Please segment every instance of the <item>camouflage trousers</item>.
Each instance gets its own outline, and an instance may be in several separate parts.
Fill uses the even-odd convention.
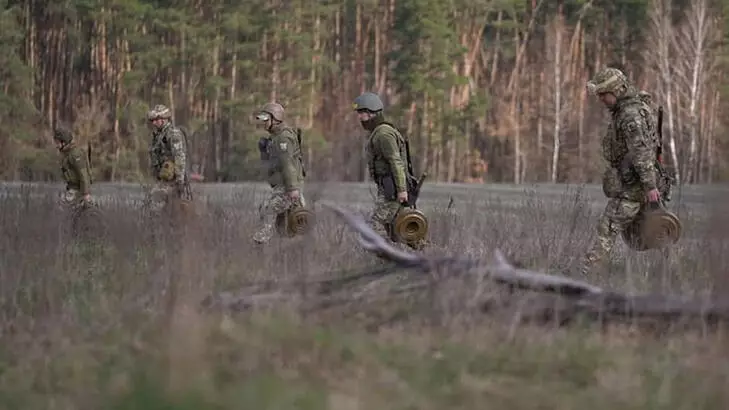
[[[179,197],[178,188],[176,182],[156,181],[152,186],[148,188],[145,194],[144,203],[145,207],[152,211],[158,212],[167,204],[170,198]]]
[[[277,215],[282,213],[294,207],[306,207],[306,202],[303,193],[299,189],[299,198],[293,201],[288,195],[284,187],[274,187],[269,197],[261,203],[258,210],[260,225],[258,229],[253,236],[253,241],[259,244],[265,244],[273,237],[275,230],[275,222]]]
[[[60,203],[63,208],[68,210],[75,211],[81,208],[85,203],[83,196],[79,190],[73,189],[66,189],[60,196]]]
[[[617,198],[610,198],[603,212],[600,216],[596,228],[597,232],[597,236],[596,240],[585,256],[581,272],[583,274],[587,274],[593,266],[611,252],[618,236],[637,216],[641,208],[640,202]]]
[[[384,192],[380,188],[378,190],[373,210],[369,222],[369,224],[375,232],[387,240],[392,242],[389,231],[390,226],[401,205],[398,201],[390,201],[386,199]],[[413,245],[412,248],[421,249],[427,245],[427,241],[424,239]],[[397,247],[404,249],[405,244],[397,243]]]

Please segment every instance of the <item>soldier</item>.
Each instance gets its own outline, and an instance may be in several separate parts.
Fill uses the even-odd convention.
[[[55,144],[62,156],[60,166],[64,180],[66,183],[66,190],[62,197],[62,203],[68,206],[75,207],[91,202],[90,187],[90,178],[87,159],[82,150],[77,146],[73,140],[73,133],[69,130],[58,126],[54,131],[53,139]]]
[[[170,109],[164,105],[157,104],[147,114],[147,119],[152,127],[152,139],[149,149],[150,163],[156,183],[150,192],[147,201],[166,202],[171,194],[178,198],[188,200],[192,199],[189,192],[186,168],[187,157],[185,136],[181,130],[173,125],[171,119],[172,115]]]
[[[367,161],[370,176],[377,186],[377,194],[372,214],[369,222],[373,229],[380,235],[389,240],[388,227],[398,212],[401,206],[408,201],[408,189],[407,182],[409,162],[405,139],[396,127],[386,122],[383,113],[384,105],[378,95],[370,92],[366,92],[355,98],[353,107],[363,128],[370,132],[366,143]],[[412,246],[416,249],[422,249],[426,244],[425,238]]]
[[[274,102],[265,104],[257,114],[255,118],[269,134],[258,142],[261,153],[261,157],[267,169],[267,180],[272,189],[272,194],[259,206],[260,227],[253,236],[253,240],[258,244],[265,244],[272,238],[274,231],[274,223],[277,215],[285,212],[294,207],[305,207],[305,201],[302,191],[305,177],[300,143],[296,130],[284,123],[284,109],[280,104]]]
[[[658,171],[657,155],[658,141],[657,126],[653,111],[639,92],[627,79],[624,73],[615,68],[605,68],[597,73],[593,79],[587,82],[587,89],[590,94],[597,95],[610,112],[611,118],[607,131],[602,140],[602,154],[608,164],[603,179],[603,191],[609,200],[597,223],[597,239],[585,256],[581,274],[586,274],[595,263],[599,261],[612,250],[617,236],[630,224],[634,221],[645,204],[666,200],[666,194],[663,190],[662,178]]]

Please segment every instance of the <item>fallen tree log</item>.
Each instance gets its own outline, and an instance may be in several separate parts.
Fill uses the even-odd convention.
[[[529,291],[552,294],[560,297],[551,299],[553,303],[545,303],[534,314],[540,316],[545,320],[562,315],[562,321],[578,315],[601,320],[638,318],[643,317],[667,320],[675,320],[685,318],[699,319],[709,323],[729,320],[729,301],[687,299],[674,296],[655,294],[632,295],[605,289],[588,283],[563,276],[547,274],[527,269],[517,268],[510,264],[499,250],[495,250],[493,260],[488,263],[458,256],[443,258],[433,258],[397,249],[373,230],[369,226],[362,218],[336,205],[324,203],[322,205],[330,209],[347,223],[355,232],[359,233],[359,243],[367,250],[391,262],[398,268],[416,269],[422,272],[432,272],[438,269],[447,269],[449,274],[461,274],[475,269],[483,272],[485,278],[498,284]]]

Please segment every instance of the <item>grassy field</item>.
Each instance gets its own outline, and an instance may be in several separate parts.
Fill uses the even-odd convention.
[[[649,326],[633,323],[600,327],[586,323],[565,328],[515,322],[514,312],[487,316],[477,307],[498,292],[495,286],[459,275],[419,292],[388,293],[405,280],[400,274],[353,284],[339,291],[339,299],[320,305],[311,291],[314,281],[375,270],[383,264],[364,252],[341,221],[315,203],[327,199],[360,211],[368,211],[370,194],[367,184],[311,184],[306,192],[319,218],[312,236],[274,240],[265,248],[252,246],[249,237],[255,229],[257,204],[266,188],[255,184],[195,185],[199,206],[194,232],[181,236],[144,216],[136,207],[143,194],[139,186],[98,184],[93,189],[103,209],[109,236],[104,241],[88,242],[69,236],[67,215],[54,204],[60,186],[6,184],[0,191],[0,409],[19,409],[549,409],[726,409],[729,405],[729,366],[726,361],[729,345],[721,328]],[[486,259],[499,247],[514,262],[533,269],[572,275],[594,235],[594,223],[605,202],[598,187],[432,185],[426,187],[421,203],[432,224],[430,254],[461,254]],[[592,274],[591,282],[626,291],[721,297],[729,296],[726,191],[716,187],[689,187],[676,193],[671,207],[685,223],[682,241],[670,251],[631,252],[620,243],[612,260]],[[282,301],[259,304],[243,311],[200,302],[255,289],[274,294],[279,289],[295,289]]]

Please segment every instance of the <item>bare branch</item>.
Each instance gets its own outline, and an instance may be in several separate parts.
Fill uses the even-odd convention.
[[[326,207],[331,209],[360,235],[360,243],[368,250],[378,254],[402,267],[416,267],[429,271],[435,267],[448,265],[463,272],[479,265],[487,271],[490,278],[496,282],[523,289],[569,295],[598,295],[603,293],[602,289],[583,282],[560,276],[550,275],[529,270],[516,268],[509,264],[501,252],[496,249],[493,263],[485,266],[473,260],[456,257],[437,260],[396,249],[377,233],[359,217],[336,205],[330,204],[322,204]]]
[[[360,242],[368,250],[382,255],[400,267],[416,267],[427,271],[438,265],[443,266],[447,263],[453,271],[449,274],[464,273],[476,265],[488,272],[486,276],[497,283],[517,288],[539,292],[556,293],[566,298],[561,305],[544,306],[540,316],[545,317],[568,313],[572,314],[583,313],[601,320],[611,316],[622,318],[629,318],[638,316],[662,319],[674,319],[682,317],[692,317],[710,321],[729,320],[729,302],[723,301],[716,302],[680,299],[675,297],[662,295],[628,295],[606,290],[588,283],[561,276],[546,274],[526,269],[517,268],[510,264],[499,250],[494,251],[494,260],[489,264],[485,265],[466,259],[455,257],[439,260],[397,250],[380,237],[360,218],[338,206],[330,204],[323,205],[331,209],[360,235]]]
[[[368,226],[364,219],[346,211],[342,208],[336,205],[327,203],[322,203],[322,205],[334,211],[340,217],[344,219],[346,223],[360,234],[359,243],[367,250],[377,254],[402,266],[411,267],[426,267],[427,261],[423,256],[399,250],[395,248]]]

